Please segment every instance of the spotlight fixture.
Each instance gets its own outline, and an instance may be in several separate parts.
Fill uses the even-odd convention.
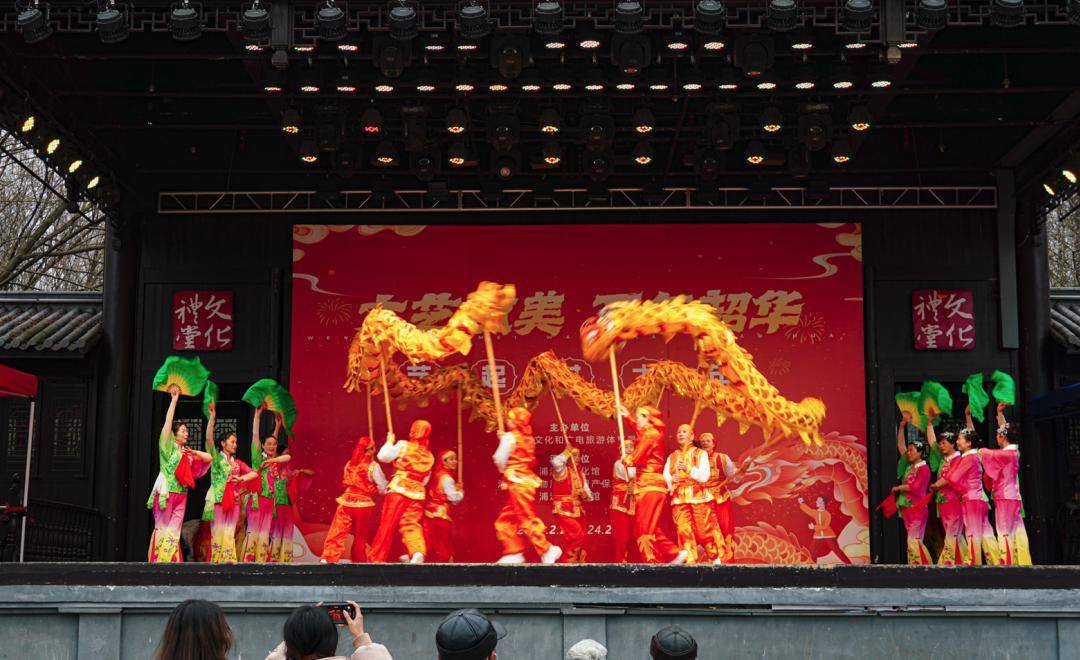
[[[893,83],[893,78],[892,73],[886,66],[878,66],[870,73],[870,84],[872,88],[879,89],[883,89],[891,87]]]
[[[398,40],[379,34],[374,41],[374,60],[382,75],[388,78],[397,78],[401,76],[405,69],[411,62],[411,42],[407,40]]]
[[[509,180],[516,176],[520,168],[520,158],[516,152],[511,153],[504,153],[498,156],[494,161],[492,165],[493,172],[497,178],[503,181]]]
[[[850,32],[865,32],[869,31],[873,20],[873,8],[870,0],[845,0],[842,12],[841,21],[843,29]]]
[[[610,115],[602,114],[584,116],[580,124],[584,130],[584,140],[586,149],[593,153],[605,151],[610,147],[615,130],[614,122]]]
[[[20,133],[25,134],[32,132],[36,125],[37,121],[35,115],[26,115],[20,125],[19,129]]]
[[[813,49],[814,45],[814,41],[811,32],[806,30],[799,30],[791,37],[790,48],[794,51],[801,53],[807,52]]]
[[[496,93],[500,93],[508,91],[510,87],[505,81],[500,78],[500,79],[493,80],[487,84],[487,88],[489,92]]]
[[[1001,27],[1016,27],[1023,23],[1023,0],[993,0],[991,8],[991,22],[994,26]]]
[[[782,128],[782,115],[780,109],[774,106],[769,106],[763,112],[761,120],[761,129],[768,133],[774,133],[779,132]]]
[[[579,33],[577,40],[577,45],[579,49],[588,52],[592,52],[598,50],[602,44],[602,42],[599,34],[591,30],[586,30]]]
[[[832,160],[838,164],[843,164],[849,162],[852,157],[850,142],[845,138],[836,138],[832,144]]]
[[[1043,189],[1048,195],[1052,197],[1056,196],[1056,193],[1049,183],[1043,183]]]
[[[630,35],[616,34],[612,43],[611,58],[612,62],[623,74],[635,75],[648,66],[651,59],[651,41],[644,35]]]
[[[665,49],[669,55],[678,55],[689,51],[690,47],[690,40],[688,36],[679,31],[675,31],[668,34],[665,41]]]
[[[462,7],[458,14],[458,34],[464,39],[479,39],[487,35],[490,31],[491,26],[488,17],[487,8],[474,0],[470,0],[469,4]]]
[[[345,37],[346,29],[346,19],[344,11],[335,5],[333,0],[325,0],[325,4],[318,8],[315,17],[316,28],[319,38],[328,41],[338,41]]]
[[[774,43],[771,37],[756,35],[742,36],[736,41],[732,57],[732,63],[743,71],[744,75],[752,78],[757,77],[772,68],[775,58]]]
[[[708,35],[718,35],[723,29],[726,18],[726,8],[724,4],[717,0],[700,0],[695,7],[694,14],[694,28],[699,34]]]
[[[415,80],[415,90],[420,93],[431,93],[436,91],[438,87],[436,80],[430,73],[422,72],[417,77]]]
[[[701,73],[694,69],[690,69],[684,76],[680,84],[681,89],[686,92],[696,92],[702,90],[704,85]]]
[[[95,175],[90,178],[86,185],[86,190],[92,190],[98,187],[101,180],[99,175]]]
[[[433,181],[439,174],[440,168],[439,155],[437,150],[433,149],[424,149],[413,157],[411,168],[419,181],[426,183]]]
[[[1076,184],[1079,180],[1075,171],[1067,167],[1062,169],[1062,176],[1071,184]]]
[[[706,138],[708,145],[720,151],[725,151],[733,149],[739,136],[740,128],[740,123],[737,106],[727,104],[711,104],[708,109],[708,117],[706,131]]]
[[[461,93],[470,93],[476,90],[476,82],[470,76],[462,74],[455,79],[453,84],[455,90]]]
[[[441,53],[447,51],[447,42],[440,32],[426,32],[422,38],[423,50],[427,53]]]
[[[621,74],[615,85],[615,88],[620,91],[627,92],[635,90],[638,84],[636,78],[636,77],[625,74]]]
[[[794,81],[795,88],[804,91],[811,90],[816,87],[816,76],[812,67],[808,65],[802,65],[796,71]]]
[[[77,172],[83,165],[83,160],[80,158],[76,158],[70,161],[66,169],[69,174],[73,174]]]
[[[22,33],[24,39],[27,44],[34,44],[42,41],[50,36],[53,30],[48,21],[48,14],[49,8],[47,4],[44,11],[42,11],[37,0],[33,1],[20,11],[17,17],[16,26],[17,31]]]
[[[854,78],[850,67],[846,66],[838,66],[834,72],[831,79],[831,84],[834,89],[841,90],[851,89],[854,85]]]
[[[301,142],[299,152],[300,160],[305,163],[310,164],[317,162],[318,158],[318,150],[315,141],[312,139],[306,139]]]
[[[358,88],[355,81],[351,77],[347,70],[343,70],[335,83],[335,89],[338,93],[345,94],[352,94],[357,92]]]
[[[496,69],[503,78],[513,80],[521,74],[526,62],[530,59],[530,55],[527,41],[516,35],[497,35],[493,41],[490,56],[491,66]]]
[[[262,88],[264,92],[271,94],[279,94],[283,93],[285,85],[285,76],[284,72],[276,69],[271,69],[265,72]]]
[[[760,91],[773,91],[778,88],[778,84],[772,75],[768,73],[762,73],[757,79],[754,86]]]
[[[740,82],[740,77],[737,72],[733,67],[728,66],[723,68],[720,72],[718,83],[718,88],[723,91],[735,91],[739,88]]]
[[[811,108],[807,113],[799,115],[798,132],[798,140],[805,145],[806,150],[813,152],[821,151],[828,145],[831,132],[831,116],[829,107],[825,105]]]
[[[866,49],[869,44],[856,38],[850,41],[849,41],[844,44],[844,49],[854,51]]]
[[[498,114],[488,118],[486,130],[488,140],[498,152],[508,152],[518,144],[520,133],[520,123],[516,116],[508,114]]]
[[[392,80],[385,78],[377,79],[374,84],[373,89],[376,93],[383,94],[391,94],[395,92],[396,88],[396,84]]]
[[[449,133],[458,134],[465,132],[467,125],[467,117],[464,111],[460,108],[452,108],[447,114],[445,122],[446,129]]]
[[[449,145],[447,151],[447,160],[450,165],[455,167],[459,167],[467,163],[469,158],[468,147],[462,142],[454,142]]]
[[[852,108],[849,115],[849,124],[853,130],[861,132],[871,129],[871,119],[869,111],[867,107],[863,105],[857,105]]]
[[[599,69],[594,68],[586,71],[584,78],[586,91],[593,92],[603,92],[606,86],[606,80],[603,74]]]
[[[915,23],[920,29],[929,30],[936,30],[944,28],[947,22],[948,12],[948,8],[945,0],[919,0],[916,9]]]
[[[521,77],[519,81],[519,89],[525,93],[536,93],[541,91],[542,87],[539,76],[535,70],[527,70]]]
[[[267,40],[271,34],[271,22],[269,13],[260,4],[259,0],[254,0],[253,5],[244,11],[241,21],[242,25],[242,32],[244,39],[250,42],[255,43]]]
[[[372,164],[376,166],[389,167],[398,164],[398,154],[397,149],[394,143],[388,140],[382,140],[377,145],[373,153]]]
[[[191,6],[189,0],[183,0],[174,7],[170,15],[169,25],[174,41],[191,41],[197,39],[201,36],[202,28],[201,18],[197,10]]]
[[[671,86],[670,81],[665,71],[659,68],[653,68],[648,73],[645,80],[649,90],[655,92],[665,92],[669,90]]]
[[[564,31],[564,13],[561,4],[557,1],[542,1],[536,4],[534,15],[533,28],[537,34],[547,36],[558,36]],[[565,47],[565,40],[560,40],[561,45],[554,48],[548,44],[547,48],[560,49]]]
[[[369,107],[361,114],[361,131],[368,135],[377,135],[382,132],[384,123],[381,113],[376,107]]]
[[[606,180],[611,172],[611,162],[609,156],[604,153],[597,153],[590,156],[586,163],[586,170],[591,180],[598,182]]]
[[[290,108],[282,112],[282,121],[281,125],[282,131],[288,134],[298,134],[301,129],[301,117],[299,112],[295,109]]]
[[[643,31],[644,23],[644,14],[643,9],[640,3],[636,1],[626,1],[618,3],[615,10],[614,27],[617,33],[626,35],[637,34]]]
[[[55,137],[47,138],[45,145],[45,153],[50,156],[57,152],[61,145],[61,138],[53,136]]]
[[[308,69],[301,73],[298,87],[300,92],[304,94],[318,94],[321,90],[321,78],[317,70],[312,69]]]
[[[634,162],[642,166],[650,164],[653,160],[654,156],[654,152],[649,142],[645,140],[640,140],[635,146],[633,150],[632,155]]]
[[[766,23],[769,29],[775,31],[780,32],[793,30],[797,26],[798,20],[798,9],[794,0],[770,0],[767,10]]]
[[[562,159],[562,147],[558,142],[550,141],[544,144],[541,150],[541,156],[544,163],[551,166],[560,164]]]
[[[116,7],[115,3],[111,1],[97,14],[96,23],[101,43],[110,44],[122,42],[128,38],[130,29],[126,13]]]
[[[541,111],[539,119],[539,130],[546,134],[554,134],[560,132],[561,128],[561,118],[557,110],[549,107]]]
[[[715,55],[726,48],[727,43],[723,36],[718,34],[719,35],[708,35],[701,38],[700,45],[700,49],[706,55]]]
[[[644,134],[652,132],[655,127],[655,118],[652,111],[648,108],[641,107],[634,111],[632,121],[634,130],[640,134]]]
[[[745,153],[745,158],[746,162],[752,165],[759,165],[765,162],[766,154],[763,144],[757,140],[753,140],[748,143]]]
[[[404,41],[412,40],[418,35],[417,24],[417,18],[415,10],[411,7],[402,3],[398,5],[391,7],[388,18],[388,24],[390,37],[395,40]]]

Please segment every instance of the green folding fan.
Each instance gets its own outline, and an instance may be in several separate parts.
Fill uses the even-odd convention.
[[[281,414],[284,421],[285,430],[288,435],[292,437],[292,428],[296,418],[297,412],[294,399],[288,390],[278,384],[274,379],[264,378],[253,384],[244,394],[242,399],[254,407],[265,403],[267,409]]]
[[[950,393],[942,384],[934,381],[925,381],[922,385],[920,393],[920,409],[923,414],[928,417],[932,414],[937,415],[952,415],[953,404]]]
[[[208,420],[210,416],[209,406],[217,404],[219,392],[218,387],[214,382],[208,380],[203,391],[203,414]]]
[[[985,409],[989,402],[990,398],[983,385],[983,375],[981,372],[970,375],[966,380],[962,387],[962,392],[968,396],[968,404],[972,417],[981,423],[985,421]]]
[[[1011,375],[996,370],[991,374],[990,379],[994,384],[992,391],[994,399],[999,403],[1005,403],[1010,406],[1015,405],[1016,393],[1016,385],[1014,380]]]
[[[921,397],[920,392],[902,392],[895,395],[895,399],[897,406],[902,413],[906,412],[910,414],[911,419],[911,423],[921,430],[925,430],[925,420],[921,411],[920,402]]]
[[[151,388],[158,391],[167,391],[171,385],[178,385],[182,394],[188,396],[194,396],[202,391],[210,375],[209,371],[201,363],[199,357],[186,358],[175,356],[168,356],[155,375]]]

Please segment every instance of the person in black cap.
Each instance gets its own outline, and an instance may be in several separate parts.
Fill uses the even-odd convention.
[[[676,625],[670,625],[661,629],[652,637],[650,649],[651,657],[655,660],[696,660],[698,647],[695,640],[687,631]]]
[[[498,640],[506,637],[507,631],[500,623],[492,621],[479,611],[471,608],[454,611],[446,617],[437,630],[435,638],[439,660],[495,660],[497,655],[495,651]]]

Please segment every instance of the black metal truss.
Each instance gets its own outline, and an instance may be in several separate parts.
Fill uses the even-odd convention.
[[[835,187],[818,191],[806,188],[778,187],[757,190],[746,188],[722,188],[705,191],[692,188],[616,188],[599,191],[582,188],[568,188],[541,190],[517,189],[492,192],[473,189],[451,190],[436,194],[429,190],[353,190],[332,192],[309,190],[271,191],[161,192],[158,197],[158,213],[163,215],[307,214],[417,212],[544,211],[673,210],[903,210],[994,209],[997,204],[996,188],[989,186],[942,186],[938,187]]]

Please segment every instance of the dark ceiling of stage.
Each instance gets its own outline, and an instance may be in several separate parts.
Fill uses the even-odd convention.
[[[48,127],[54,121],[94,168],[111,172],[129,188],[227,190],[304,189],[328,180],[344,188],[365,188],[380,180],[395,188],[423,188],[416,163],[426,156],[432,160],[431,179],[456,187],[513,186],[587,186],[595,153],[602,153],[611,165],[603,185],[614,187],[749,185],[756,180],[779,186],[810,181],[850,185],[988,185],[998,167],[1018,168],[1029,189],[1064,158],[1080,134],[1080,28],[1065,21],[1065,2],[1027,6],[1024,26],[1007,29],[989,26],[989,1],[951,5],[950,26],[930,33],[913,28],[914,2],[908,2],[905,38],[918,46],[899,50],[900,61],[886,69],[893,86],[875,90],[868,82],[881,66],[886,2],[874,2],[878,18],[861,51],[843,47],[850,37],[837,27],[834,2],[800,2],[815,47],[805,56],[790,50],[791,35],[764,28],[764,2],[728,2],[727,54],[738,49],[736,39],[754,35],[774,40],[776,91],[760,91],[740,73],[738,92],[718,89],[728,56],[669,56],[664,43],[680,25],[693,40],[693,2],[644,2],[653,56],[631,92],[612,88],[622,79],[606,45],[595,58],[572,46],[551,56],[529,29],[531,2],[492,2],[491,12],[499,27],[480,44],[480,54],[463,60],[454,53],[452,19],[458,3],[423,2],[419,34],[449,39],[447,53],[423,55],[415,44],[412,63],[400,78],[384,79],[373,59],[375,40],[385,37],[385,2],[345,2],[356,53],[340,52],[333,42],[322,42],[309,54],[290,48],[282,94],[262,90],[271,73],[271,49],[249,52],[237,26],[237,16],[247,4],[203,2],[205,30],[197,41],[175,42],[168,30],[167,3],[135,3],[135,27],[124,43],[102,44],[94,28],[94,5],[56,1],[51,3],[56,32],[39,44],[27,44],[14,28],[16,12],[8,8],[0,37],[0,75],[6,84],[5,119],[14,128],[23,109],[11,102],[24,94]],[[486,84],[501,79],[488,54],[507,33],[531,39],[522,77],[506,80],[511,89],[500,94],[487,91]],[[612,2],[563,3],[577,26],[566,35],[580,35],[589,14],[602,40],[610,40]],[[548,107],[561,115],[563,160],[558,167],[542,167],[541,150],[551,136],[539,131],[539,116]],[[813,104],[831,123],[820,151],[808,151],[797,124]],[[310,39],[313,2],[292,2],[295,27],[287,37],[295,45]],[[595,116],[614,129],[614,139],[589,150],[585,133]],[[509,116],[520,125],[508,150],[496,151],[493,130]],[[379,140],[386,137],[397,147],[399,163],[386,168],[373,164]],[[362,113],[372,106],[383,116],[382,134],[375,138],[361,131]],[[648,107],[655,116],[655,129],[642,137],[632,129],[634,111]],[[871,129],[852,133],[847,116],[856,104],[869,108]],[[774,134],[761,130],[761,117],[768,105],[780,109],[783,128]],[[454,107],[465,111],[467,130],[458,136],[446,133],[447,113]],[[842,56],[854,68],[855,86],[834,90],[830,79],[841,73]],[[313,165],[300,161],[304,137],[318,138],[324,148]],[[810,65],[819,83],[813,91],[793,88],[801,65]],[[290,107],[301,113],[299,137],[282,133],[282,115]],[[449,146],[458,140],[467,147],[466,165],[456,169],[447,162]],[[744,157],[752,139],[764,144],[766,163],[751,166]],[[300,93],[301,78],[315,72],[325,81],[319,94]],[[834,163],[830,142],[851,141],[851,162]],[[607,80],[604,93],[591,93],[582,88],[595,69]],[[518,167],[502,182],[492,172],[504,154]],[[652,151],[653,161],[644,167],[633,160],[644,136]],[[705,89],[685,93],[679,86],[696,72],[704,76]],[[453,87],[465,71],[479,87],[464,95]],[[338,93],[333,83],[346,71],[358,92]],[[437,90],[423,94],[412,89],[423,73],[436,82]],[[643,84],[665,76],[673,88],[662,93],[645,89]],[[530,93],[517,88],[535,74],[541,91]],[[726,145],[717,118],[738,129]],[[403,108],[424,108],[420,119],[405,123]],[[556,92],[550,85],[567,75],[572,89]],[[373,86],[389,80],[395,92],[377,95]],[[1045,147],[1031,160],[1029,146]],[[715,171],[703,165],[715,158]]]

